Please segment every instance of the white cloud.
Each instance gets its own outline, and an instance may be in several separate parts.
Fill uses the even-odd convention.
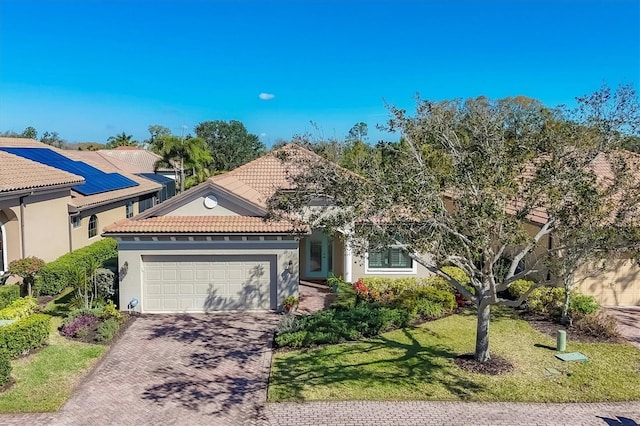
[[[261,93],[257,96],[262,100],[270,100],[276,97],[275,96],[275,95],[270,93],[266,93],[265,92]]]
[[[258,135],[262,138],[265,138],[267,135],[267,133],[263,132]]]

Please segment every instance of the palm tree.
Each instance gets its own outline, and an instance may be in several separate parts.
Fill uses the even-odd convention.
[[[138,146],[138,142],[132,139],[132,135],[128,135],[124,132],[115,136],[110,136],[107,140],[106,149],[112,149],[121,146]]]
[[[163,135],[155,141],[156,151],[163,159],[156,161],[155,168],[156,170],[163,165],[172,167],[176,173],[176,177],[180,185],[180,191],[183,192],[187,181],[191,186],[205,180],[210,174],[208,167],[213,159],[204,140],[200,138],[189,138],[185,139],[171,135]],[[185,176],[188,170],[189,176]]]

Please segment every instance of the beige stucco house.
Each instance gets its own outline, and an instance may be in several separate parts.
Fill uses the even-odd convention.
[[[297,294],[299,280],[323,280],[333,274],[352,282],[361,277],[372,276],[406,277],[431,275],[398,248],[359,257],[351,253],[342,234],[328,235],[320,229],[293,229],[291,224],[264,220],[267,210],[266,202],[279,188],[288,189],[287,165],[272,153],[225,174],[216,176],[167,202],[148,210],[132,219],[120,221],[106,228],[105,235],[116,237],[119,243],[120,283],[120,306],[125,309],[134,298],[140,303],[136,309],[146,313],[195,312],[244,309],[278,309],[285,296]],[[631,261],[619,260],[611,272],[595,272],[594,268],[585,268],[575,276],[579,290],[595,297],[603,305],[640,305],[640,269]],[[545,211],[534,211],[527,226],[533,235],[546,220]],[[553,239],[545,238],[539,249],[544,251]]]
[[[0,159],[3,163],[0,172],[0,276],[11,261],[30,256],[39,257],[46,261],[51,261],[68,252],[85,246],[102,238],[101,233],[103,227],[121,219],[133,216],[156,204],[157,195],[162,185],[132,173],[126,172],[111,164],[103,164],[75,151],[63,151],[30,139],[0,137]],[[126,188],[101,190],[92,174],[97,171],[117,179],[126,178],[129,183]],[[64,157],[65,161],[77,161],[77,172],[64,171],[62,165],[51,160],[57,159],[51,153]],[[84,185],[93,185],[93,191],[84,191]],[[91,175],[87,180],[82,173]]]
[[[328,235],[320,229],[296,229],[288,222],[264,221],[267,210],[266,202],[278,189],[288,187],[287,166],[273,152],[223,175],[215,176],[169,201],[157,206],[130,220],[123,220],[106,228],[104,235],[115,237],[119,243],[120,305],[124,310],[135,298],[139,303],[137,310],[148,313],[193,312],[250,309],[278,309],[286,296],[298,294],[299,280],[326,280],[332,273],[351,282],[359,277],[384,275],[398,277],[426,275],[430,273],[398,249],[391,249],[364,259],[354,256],[345,244],[343,235]],[[305,150],[305,155],[314,155]]]

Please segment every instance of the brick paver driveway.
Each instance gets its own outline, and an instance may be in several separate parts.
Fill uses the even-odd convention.
[[[263,406],[268,378],[268,370],[271,356],[269,346],[278,315],[267,313],[233,313],[204,315],[162,315],[144,316],[137,319],[113,348],[102,363],[77,390],[62,410],[45,423],[71,425],[104,425],[108,424],[127,425],[237,425],[259,423],[264,419]]]

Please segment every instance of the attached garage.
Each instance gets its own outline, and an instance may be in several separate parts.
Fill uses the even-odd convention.
[[[170,256],[142,256],[143,284],[143,310],[150,313],[199,312],[238,310],[258,310],[277,309],[276,281],[276,256],[205,256]]]

